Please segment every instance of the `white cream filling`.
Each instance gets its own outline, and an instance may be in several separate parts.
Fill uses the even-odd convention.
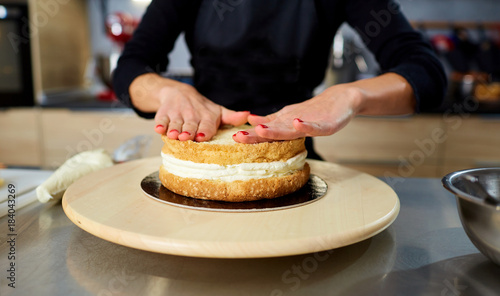
[[[229,182],[233,181],[285,176],[303,168],[307,154],[307,150],[285,161],[279,161],[264,163],[245,163],[230,165],[206,164],[183,160],[178,159],[168,154],[161,153],[163,166],[168,172],[177,176],[187,178],[218,180]]]

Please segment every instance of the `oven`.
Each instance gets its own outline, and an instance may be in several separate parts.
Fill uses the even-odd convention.
[[[28,7],[26,3],[15,3],[0,0],[0,107],[33,106],[35,101],[34,96],[32,68],[32,62],[30,46],[30,37],[28,11]]]

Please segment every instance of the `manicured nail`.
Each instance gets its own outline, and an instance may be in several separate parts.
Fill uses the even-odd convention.
[[[301,123],[304,122],[304,121],[298,118],[293,119],[296,120]]]
[[[236,134],[233,134],[233,138],[234,137],[238,134],[234,133]]]
[[[203,133],[199,133],[195,136],[198,137],[205,137],[205,134]]]
[[[261,124],[257,125],[260,126],[262,128],[263,128],[267,129],[268,127],[268,126]]]
[[[178,130],[174,129],[173,129],[169,131],[169,133],[173,132],[177,132],[178,134]]]
[[[186,131],[183,132],[180,134],[186,134],[190,136],[192,134]]]
[[[249,133],[245,131],[241,131],[237,132],[240,133],[244,135],[249,135]]]
[[[156,128],[164,128],[164,126],[160,124],[159,124],[154,128],[158,129]]]

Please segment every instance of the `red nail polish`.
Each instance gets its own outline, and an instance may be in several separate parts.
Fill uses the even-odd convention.
[[[159,124],[154,128],[160,128],[158,127],[163,128],[164,126],[160,124]]]
[[[233,138],[234,137],[238,134],[234,133],[236,134],[233,134]]]
[[[267,129],[268,127],[268,126],[261,124],[257,125],[260,126],[262,128],[263,128]]]
[[[249,114],[249,116],[257,116],[259,115],[253,114]]]
[[[244,135],[249,135],[249,133],[245,131],[240,131],[237,133],[242,133]]]
[[[186,131],[183,132],[180,134],[186,134],[190,136],[192,134]]]
[[[169,133],[173,132],[177,132],[178,134],[178,130],[174,129],[172,130],[170,130]]]
[[[298,118],[293,119],[296,120],[298,120],[296,121],[303,123],[301,122],[305,122],[304,121]]]
[[[205,137],[205,134],[203,133],[199,133],[195,136],[200,137]]]

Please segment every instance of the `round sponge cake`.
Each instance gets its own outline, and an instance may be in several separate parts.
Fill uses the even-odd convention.
[[[163,134],[162,139],[165,144],[162,149],[162,164],[159,175],[162,185],[173,192],[185,196],[202,199],[236,202],[274,198],[294,192],[306,184],[309,178],[310,168],[305,161],[307,154],[303,138],[289,141],[280,141],[252,144],[236,143],[231,136],[238,131],[250,128],[250,126],[233,127],[224,125],[211,140],[206,142],[182,141],[169,139]]]

